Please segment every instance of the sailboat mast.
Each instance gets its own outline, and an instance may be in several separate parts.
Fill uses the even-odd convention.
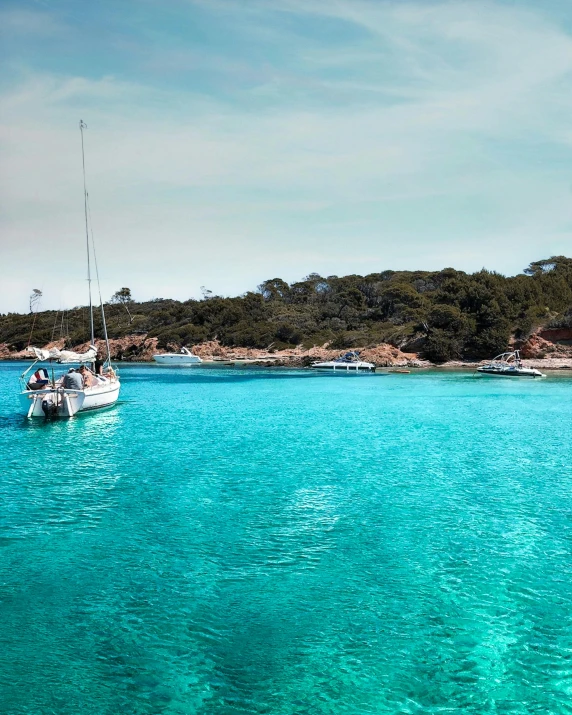
[[[92,300],[91,283],[90,245],[89,242],[88,215],[86,182],[85,163],[84,145],[83,130],[88,127],[81,119],[79,125],[81,135],[82,153],[83,180],[84,190],[84,207],[85,217],[86,237],[87,259],[87,274],[89,297],[90,323],[90,344],[94,346],[94,321]]]
[[[91,242],[93,253],[97,285],[98,289],[101,313],[103,330],[107,351],[107,357],[106,361],[109,366],[111,365],[111,357],[109,340],[107,330],[103,299],[102,298],[98,266],[97,255],[93,231],[93,223],[91,218],[91,214],[89,200],[89,195],[88,198],[87,204],[89,219],[89,223],[91,231]]]

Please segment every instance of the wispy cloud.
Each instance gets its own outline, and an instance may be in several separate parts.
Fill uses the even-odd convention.
[[[196,295],[201,284],[223,293],[240,292],[277,273],[291,280],[313,270],[334,273],[374,271],[389,267],[437,267],[455,262],[467,270],[485,265],[513,272],[544,253],[565,252],[569,241],[571,133],[568,122],[572,84],[572,38],[558,22],[540,11],[493,3],[389,3],[349,1],[217,2],[207,3],[167,4],[146,3],[147,16],[138,15],[128,39],[111,31],[109,40],[118,54],[113,68],[96,53],[89,75],[58,59],[58,72],[44,68],[33,57],[10,72],[0,99],[0,146],[6,158],[0,179],[4,268],[13,275],[29,252],[48,242],[70,256],[81,231],[79,140],[73,130],[80,117],[86,120],[90,192],[100,247],[112,260],[105,268],[108,292],[127,282],[141,298],[168,292],[181,298]],[[74,291],[82,291],[82,254],[70,263]],[[22,17],[13,32],[27,36]],[[14,299],[5,295],[0,307],[14,307]],[[53,28],[61,28],[63,21],[52,12]],[[22,276],[24,296],[31,273]],[[520,240],[517,256],[511,242]]]

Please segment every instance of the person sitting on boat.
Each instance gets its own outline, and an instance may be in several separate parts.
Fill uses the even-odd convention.
[[[116,374],[112,366],[110,364],[105,374],[101,376],[108,378],[110,381],[116,379]]]
[[[74,389],[79,390],[83,389],[83,378],[81,374],[73,368],[70,368],[67,374],[64,375],[62,382],[62,386],[66,389]]]
[[[83,387],[91,387],[97,383],[97,381],[92,373],[88,369],[84,364],[79,369],[80,374],[83,380]]]

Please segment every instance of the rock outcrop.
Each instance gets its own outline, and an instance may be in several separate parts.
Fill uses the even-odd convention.
[[[538,333],[531,336],[520,347],[521,357],[527,359],[560,358],[572,358],[572,346],[564,345],[549,341],[542,337],[542,333]]]
[[[294,367],[310,365],[314,361],[330,360],[337,357],[347,350],[333,349],[327,344],[306,349],[299,346],[283,350],[262,349],[224,346],[216,339],[195,345],[191,351],[206,361],[241,362]],[[535,365],[548,369],[555,368],[572,368],[572,346],[547,340],[545,336],[550,334],[567,341],[568,329],[557,331],[540,331],[521,344],[516,344],[524,360],[533,361]],[[112,360],[117,361],[144,362],[152,361],[153,357],[158,351],[158,338],[150,338],[144,334],[134,334],[109,341]],[[391,344],[381,344],[377,346],[359,349],[361,359],[373,363],[379,367],[427,367],[432,364],[428,361],[420,359],[418,352],[405,352]],[[13,351],[7,343],[0,344],[0,360],[13,359],[33,359],[29,350]],[[477,363],[456,361],[446,364],[451,367],[468,367]],[[88,349],[90,343],[86,342],[71,348],[79,353]],[[61,340],[48,343],[44,348],[58,347],[63,349],[65,343]],[[96,340],[96,345],[103,354],[106,350],[104,340]],[[180,345],[170,344],[169,350],[176,351],[180,350]]]
[[[549,342],[559,344],[567,345],[572,345],[572,328],[549,328],[538,331],[538,335],[543,339]]]
[[[145,334],[141,335],[129,335],[122,338],[112,339],[109,340],[110,353],[112,360],[119,361],[145,362],[153,360],[153,355],[157,353],[157,338],[149,338]],[[102,354],[106,354],[106,348],[104,340],[97,339],[95,342],[98,349]],[[80,345],[73,348],[76,352],[85,352],[89,347],[89,342],[85,342]]]
[[[307,365],[315,361],[330,360],[339,356],[344,350],[330,348],[327,344],[306,349],[299,347],[289,349],[272,351],[252,348],[232,348],[223,346],[216,340],[202,343],[194,346],[192,352],[207,360],[241,361],[242,360],[266,362],[277,365],[292,366]],[[370,348],[360,349],[360,356],[363,360],[372,362],[378,366],[403,366],[410,365],[417,366],[428,365],[428,361],[419,361],[417,354],[403,352],[390,344],[383,344]]]

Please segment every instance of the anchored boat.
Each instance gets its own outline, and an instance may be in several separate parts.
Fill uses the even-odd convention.
[[[489,363],[477,368],[477,372],[481,374],[505,377],[517,377],[540,378],[547,377],[537,369],[524,367],[521,359],[519,349],[511,352],[507,352],[497,356]]]
[[[90,239],[90,228],[88,218],[88,193],[86,187],[83,131],[87,126],[80,120],[82,152],[87,259],[90,323],[90,347],[85,353],[56,349],[44,350],[37,348],[31,348],[37,358],[24,372],[20,377],[21,387],[20,400],[24,414],[28,417],[72,417],[77,413],[109,407],[117,401],[120,389],[119,377],[111,365],[109,344],[106,326],[104,307],[99,284],[99,277],[92,230]],[[93,255],[98,287],[103,329],[107,354],[105,360],[98,359],[94,333],[94,321],[91,285],[91,259]],[[56,374],[54,364],[70,365],[74,364],[79,366],[70,368],[64,374]],[[39,367],[34,371],[38,363],[48,363],[48,367]]]
[[[165,365],[186,366],[196,365],[202,363],[202,359],[192,353],[184,346],[179,353],[166,353],[154,355],[153,358],[157,363]]]
[[[96,357],[96,348],[92,345],[86,353],[80,354],[67,351],[67,359],[61,361],[57,354],[58,350],[45,351],[35,348],[38,358],[21,376],[22,391],[20,397],[23,410],[27,417],[68,418],[78,413],[109,407],[117,401],[120,389],[120,380],[110,364],[98,375],[92,367]],[[79,368],[71,368],[63,374],[56,375],[54,363],[68,365],[72,362],[79,364]],[[48,362],[48,367],[39,367],[33,372],[38,363]]]
[[[362,371],[367,371],[371,372],[375,371],[375,365],[372,363],[360,360],[358,351],[351,351],[336,359],[330,361],[316,362],[312,363],[310,367],[315,369],[336,371],[341,370],[348,372],[353,371],[357,372]]]

